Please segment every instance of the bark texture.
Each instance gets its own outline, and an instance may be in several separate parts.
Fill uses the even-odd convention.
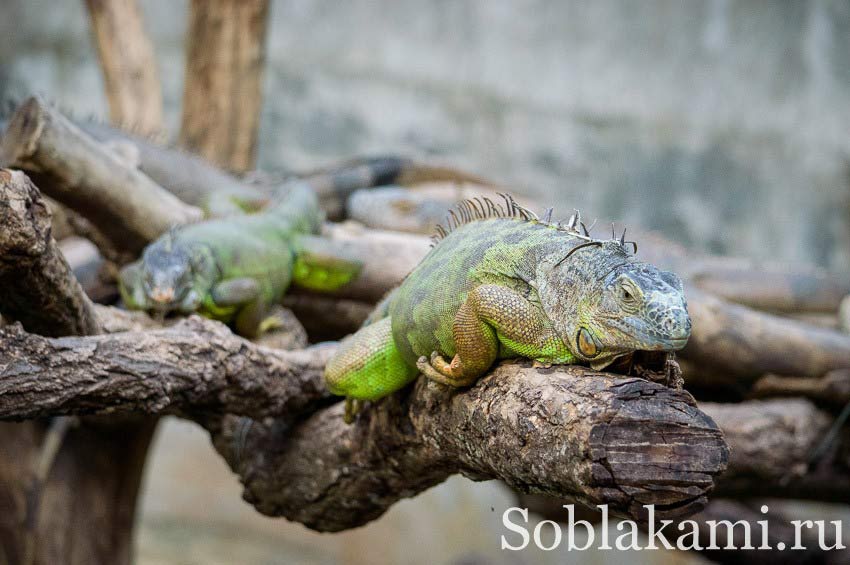
[[[110,118],[113,123],[131,126],[137,131],[149,134],[159,133],[162,128],[163,115],[161,87],[153,46],[145,31],[142,15],[135,0],[86,0],[87,6],[104,81],[110,112]]]
[[[51,217],[47,204],[29,178],[22,172],[0,168],[0,225],[4,226],[0,234],[0,287],[4,296],[0,300],[0,310],[6,319],[22,321],[29,331],[47,336],[96,334],[100,328],[91,303],[81,288],[51,235]]]
[[[73,564],[103,563],[130,564],[133,524],[136,498],[146,451],[155,426],[155,420],[113,422],[108,426],[90,421],[76,427],[67,419],[54,419],[50,422],[42,421],[0,425],[0,555],[9,563],[38,564],[68,563]],[[92,335],[103,329],[101,316],[85,295],[52,237],[50,215],[44,200],[29,179],[19,171],[0,170],[0,213],[4,229],[0,234],[0,313],[33,331],[52,336],[75,334]],[[1,355],[3,369],[16,366],[20,357]]]
[[[228,170],[246,171],[254,167],[256,144],[262,97],[262,82],[265,57],[265,41],[269,0],[193,0],[191,4],[186,73],[183,103],[183,114],[180,137],[181,144]]]
[[[639,517],[643,503],[663,504],[669,516],[699,510],[727,461],[724,438],[712,421],[697,409],[691,395],[643,380],[593,372],[576,366],[539,370],[523,364],[504,364],[469,390],[458,392],[424,382],[374,405],[350,427],[343,423],[341,403],[322,409],[329,401],[321,373],[331,346],[287,353],[259,347],[234,336],[222,325],[195,317],[168,329],[91,337],[50,339],[30,335],[13,326],[2,330],[2,358],[15,359],[0,370],[0,418],[8,420],[54,414],[179,413],[197,420],[212,431],[217,447],[243,478],[247,498],[266,514],[283,516],[324,532],[352,528],[376,518],[400,498],[412,496],[458,472],[478,479],[500,478],[518,489],[571,497],[585,503],[608,503],[618,513]],[[221,425],[221,414],[246,416],[256,420],[245,440],[231,416]]]
[[[243,441],[233,426],[219,435],[215,445],[243,477],[246,499],[264,514],[285,516],[320,531],[337,531],[362,525],[379,516],[402,497],[410,497],[458,472],[479,480],[499,478],[520,491],[556,494],[588,504],[609,503],[613,512],[641,519],[644,504],[664,505],[664,515],[683,515],[703,507],[715,476],[724,469],[728,453],[721,432],[696,407],[691,395],[643,380],[596,373],[579,367],[535,369],[523,364],[505,363],[470,389],[459,393],[420,379],[413,388],[379,402],[349,426],[343,423],[340,403],[315,413],[294,428],[276,424],[252,427]]]
[[[169,328],[126,332],[86,337],[45,338],[27,333],[15,325],[0,329],[0,358],[14,361],[0,364],[0,420],[19,420],[59,415],[70,415],[134,413],[157,415],[165,413],[198,414],[215,412],[251,416],[257,418],[297,414],[329,398],[322,376],[324,363],[334,348],[326,346],[291,352],[256,346],[236,336],[225,325],[198,317],[192,317]]]
[[[26,170],[40,188],[47,194],[83,215],[116,245],[127,251],[138,253],[146,244],[173,226],[201,218],[200,210],[182,202],[127,162],[83,132],[59,113],[37,98],[30,98],[15,113],[0,146],[3,160],[15,167]]]
[[[730,446],[729,468],[717,482],[717,495],[731,497],[762,497],[793,498],[850,503],[850,446],[846,430],[841,430],[837,436],[831,439],[826,436],[835,418],[829,413],[819,409],[810,400],[799,398],[785,399],[757,400],[733,404],[700,403],[700,407],[717,422]]]

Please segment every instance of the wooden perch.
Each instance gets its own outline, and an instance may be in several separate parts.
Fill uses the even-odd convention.
[[[109,104],[111,121],[116,124],[131,125],[138,131],[151,134],[161,131],[163,116],[161,88],[153,46],[145,32],[142,15],[135,0],[86,0],[90,20],[104,79],[106,93]]]
[[[245,496],[261,513],[284,516],[321,531],[336,531],[359,526],[378,517],[400,498],[413,496],[457,472],[478,480],[498,478],[517,489],[569,497],[587,504],[609,503],[613,512],[639,518],[642,504],[654,503],[665,506],[664,515],[683,515],[702,507],[715,475],[725,468],[727,449],[714,423],[699,412],[689,394],[642,380],[592,372],[579,366],[537,370],[525,364],[503,364],[470,389],[458,393],[420,379],[412,389],[385,400],[365,412],[351,427],[343,424],[341,404],[324,409],[284,434],[283,426],[252,426],[237,461],[238,438],[233,429],[218,436],[216,446],[244,478]]]
[[[808,399],[794,398],[788,399],[756,400],[732,404],[699,403],[700,408],[710,415],[721,429],[730,447],[729,465],[726,471],[717,481],[716,496],[796,498],[832,502],[850,503],[850,476],[846,451],[850,445],[846,432],[842,432],[820,460],[812,460],[817,449],[821,446],[834,419],[831,415],[819,409]]]
[[[322,377],[324,362],[334,349],[328,346],[293,352],[257,347],[236,336],[222,324],[194,316],[166,329],[128,332],[88,337],[70,337],[54,340],[31,335],[14,326],[0,329],[0,358],[17,360],[12,364],[3,365],[0,371],[0,419],[17,420],[59,415],[135,413],[154,415],[166,413],[202,413],[212,411],[250,416],[256,418],[296,414],[328,398]]]
[[[6,319],[20,321],[28,331],[48,336],[75,335],[89,335],[99,332],[99,324],[91,303],[81,288],[51,235],[51,218],[46,202],[27,176],[19,171],[0,169],[0,232],[0,286],[3,290],[0,299],[0,311]]]
[[[753,310],[744,306],[731,303],[689,286],[686,290],[689,311],[693,322],[692,337],[680,355],[703,370],[709,369],[717,378],[742,384],[750,384],[766,373],[817,378],[832,370],[850,367],[850,335],[834,330]]]
[[[201,211],[184,203],[83,132],[59,113],[37,98],[29,98],[14,114],[0,146],[2,160],[27,171],[39,187],[47,194],[83,215],[89,220],[117,246],[132,252],[138,252],[150,241],[173,226],[201,218]]]
[[[328,401],[320,371],[330,347],[285,353],[258,347],[232,335],[223,325],[194,317],[170,329],[80,338],[50,339],[29,335],[14,326],[1,330],[0,358],[17,360],[0,370],[0,419],[22,419],[48,415],[128,412],[194,414],[203,423],[211,422],[211,414],[233,413],[273,422],[270,429],[259,423],[253,426],[245,450],[231,442],[230,428],[216,434],[218,447],[243,476],[247,495],[263,513],[282,515],[322,531],[352,528],[377,517],[399,498],[410,496],[459,472],[478,478],[500,478],[518,488],[572,497],[587,503],[608,502],[618,512],[637,516],[641,503],[663,503],[671,515],[698,510],[727,459],[726,446],[716,425],[698,410],[689,394],[638,379],[595,373],[583,368],[534,369],[527,365],[505,364],[470,390],[458,393],[420,381],[414,388],[375,405],[352,426],[343,424],[341,403],[318,411],[284,437],[279,432]]]
[[[265,42],[269,0],[192,0],[190,10],[186,73],[183,102],[183,114],[180,137],[181,144],[228,170],[246,171],[254,167],[262,94],[262,82],[265,59]]]

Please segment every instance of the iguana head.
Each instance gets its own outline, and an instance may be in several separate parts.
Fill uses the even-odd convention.
[[[597,369],[602,369],[619,357],[635,351],[675,351],[684,347],[690,335],[691,325],[681,280],[675,274],[635,260],[620,241],[591,240],[575,247],[545,273],[539,293],[542,305],[561,337],[575,355]]]
[[[122,270],[119,286],[126,305],[130,308],[164,312],[178,311],[184,313],[190,313],[196,311],[204,297],[211,289],[214,283],[215,265],[210,251],[202,246],[195,246],[175,241],[170,236],[165,236],[148,246],[144,251],[141,259]]]

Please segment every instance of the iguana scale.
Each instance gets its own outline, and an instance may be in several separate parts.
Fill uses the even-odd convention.
[[[439,228],[434,248],[394,291],[385,298],[365,326],[344,340],[326,367],[325,377],[330,392],[347,397],[347,418],[351,417],[352,400],[376,400],[410,383],[420,371],[428,378],[450,386],[468,386],[475,382],[497,359],[521,357],[548,364],[583,363],[600,370],[621,357],[637,350],[674,351],[686,345],[691,325],[680,279],[674,274],[636,260],[624,238],[607,240],[593,239],[576,215],[565,225],[541,220],[506,196],[504,206],[485,199],[464,202],[450,217],[449,229]]]

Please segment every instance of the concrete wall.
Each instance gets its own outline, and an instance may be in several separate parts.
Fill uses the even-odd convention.
[[[742,0],[619,2],[608,0],[569,2],[550,0],[433,1],[397,0],[341,2],[330,0],[273,1],[260,165],[298,169],[365,152],[391,151],[438,156],[500,179],[567,212],[577,206],[604,225],[612,219],[659,229],[689,245],[716,251],[850,268],[850,197],[847,156],[850,145],[850,6],[845,0],[801,2],[750,2]],[[104,113],[101,86],[80,1],[5,0],[0,32],[5,68],[66,105],[83,113]],[[157,44],[171,126],[178,123],[186,1],[144,0],[148,27]]]

